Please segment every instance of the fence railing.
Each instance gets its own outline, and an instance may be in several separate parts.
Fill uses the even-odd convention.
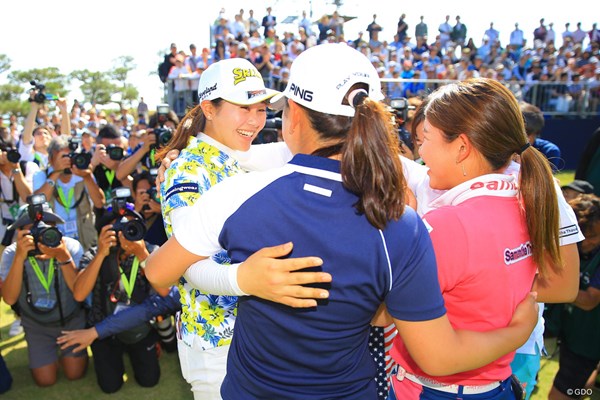
[[[600,114],[600,82],[580,82],[576,83],[548,82],[528,82],[511,80],[503,83],[515,96],[520,101],[524,101],[536,105],[547,115],[560,116],[594,117]],[[424,96],[441,86],[456,81],[452,80],[426,79],[391,79],[383,78],[382,83],[382,90],[388,99],[403,97],[407,98]],[[171,79],[165,83],[165,100],[179,116],[185,115],[185,110],[194,105],[195,96],[193,90],[176,92]]]
[[[575,83],[559,82],[546,82],[540,81],[530,82],[511,80],[503,83],[515,96],[520,101],[524,101],[536,105],[547,115],[559,115],[583,117],[592,117],[600,114],[600,82],[579,82]],[[387,98],[410,97],[424,96],[441,86],[456,81],[452,80],[424,79],[387,79],[382,80],[382,89]]]

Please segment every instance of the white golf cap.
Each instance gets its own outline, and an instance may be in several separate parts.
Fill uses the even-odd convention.
[[[263,102],[280,93],[279,92],[265,87],[263,79],[261,75],[254,65],[245,59],[239,58],[232,58],[219,61],[211,65],[201,74],[198,91],[199,101],[210,100],[220,98],[237,105],[249,105]]]
[[[381,91],[381,83],[376,70],[368,58],[358,51],[342,43],[329,43],[311,47],[300,54],[292,63],[287,87],[281,94],[271,99],[272,108],[280,109],[284,106],[285,97],[312,110],[333,115],[354,116],[355,110],[352,106],[342,103],[345,96],[351,86],[357,83],[365,83],[368,87],[368,96],[374,100],[379,101],[383,100],[384,96]]]

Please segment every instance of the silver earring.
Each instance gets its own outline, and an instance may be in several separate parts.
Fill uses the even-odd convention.
[[[464,176],[465,176],[466,178],[467,174],[465,170],[464,164],[461,163],[461,164],[463,175]]]

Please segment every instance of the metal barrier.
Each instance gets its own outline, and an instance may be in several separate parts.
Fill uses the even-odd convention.
[[[575,83],[559,82],[546,82],[540,81],[530,82],[511,80],[503,83],[515,96],[520,101],[525,101],[539,107],[546,115],[559,116],[593,117],[600,115],[600,82],[579,82]],[[391,79],[385,78],[381,79],[383,92],[388,99],[404,97],[408,98],[425,96],[441,86],[456,81],[452,80],[428,79]],[[168,80],[165,84],[165,99],[171,108],[181,117],[185,114],[186,110],[194,105],[194,91],[188,90],[179,93],[174,90],[173,80]]]
[[[197,97],[197,89],[195,90],[175,91],[174,87],[175,87],[174,83],[175,79],[168,79],[164,84],[164,100],[177,115],[180,119],[185,115],[188,109],[192,108],[195,104],[194,102]]]
[[[536,105],[547,115],[558,116],[593,117],[600,115],[600,82],[547,82],[541,81],[529,82],[512,80],[502,82],[515,96],[520,101],[524,101]],[[382,90],[388,99],[402,97],[407,98],[425,96],[441,86],[456,81],[452,80],[426,79],[393,79],[383,78],[382,83]]]

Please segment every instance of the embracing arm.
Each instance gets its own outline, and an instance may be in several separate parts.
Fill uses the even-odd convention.
[[[548,272],[542,277],[538,274],[536,277],[532,290],[538,292],[538,298],[540,302],[549,303],[572,303],[577,295],[579,286],[579,256],[577,244],[573,243],[568,245],[560,246],[559,250],[564,264],[560,272],[556,272],[553,268],[548,268]]]
[[[484,366],[518,348],[527,341],[537,322],[538,315],[535,294],[529,294],[517,308],[509,326],[486,332],[479,332],[453,329],[446,315],[429,321],[410,322],[394,319],[395,324],[411,356],[423,371],[430,375],[437,376],[443,376],[471,370]]]
[[[332,277],[329,273],[321,272],[297,272],[301,269],[323,265],[322,259],[315,257],[289,258],[281,258],[288,255],[294,246],[291,242],[277,246],[264,248],[256,252],[241,264],[226,266],[217,263],[209,258],[193,264],[183,275],[191,285],[207,293],[238,296],[251,295],[293,307],[305,308],[318,306],[315,299],[322,299],[327,298],[329,294],[327,290],[307,287],[301,285],[319,282],[331,282]]]
[[[182,276],[188,267],[196,262],[208,258],[205,256],[199,256],[186,250],[177,240],[175,236],[171,236],[165,243],[148,257],[146,262],[146,266],[144,270],[146,277],[151,284],[156,287],[166,287],[170,286]]]

